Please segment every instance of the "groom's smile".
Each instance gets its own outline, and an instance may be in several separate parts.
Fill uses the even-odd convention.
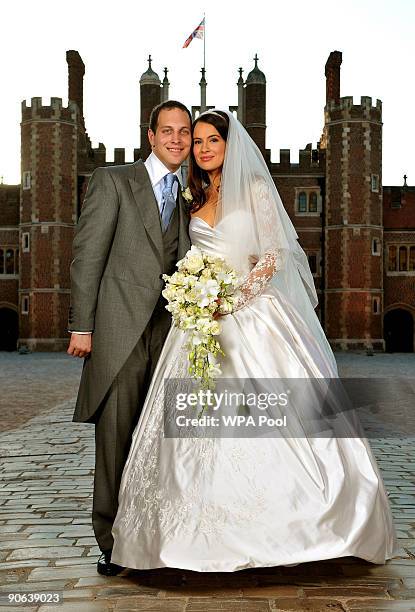
[[[154,153],[170,171],[176,171],[188,156],[190,151],[191,143],[191,130],[190,119],[187,113],[179,108],[172,108],[170,109],[164,109],[160,111],[155,132],[149,129],[148,134],[151,146]]]

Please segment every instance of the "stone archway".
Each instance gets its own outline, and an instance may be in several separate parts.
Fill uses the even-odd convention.
[[[2,306],[0,309],[0,351],[13,351],[17,350],[18,330],[18,314],[14,309]]]
[[[384,316],[384,328],[385,348],[386,352],[414,352],[414,318],[411,312],[403,308],[395,308],[386,312]]]

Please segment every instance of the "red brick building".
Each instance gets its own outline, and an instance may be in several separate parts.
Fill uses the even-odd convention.
[[[297,230],[300,242],[308,255],[320,301],[318,313],[333,348],[348,350],[359,349],[401,351],[414,351],[415,286],[415,187],[400,187],[382,187],[382,103],[365,96],[355,105],[352,97],[340,97],[340,71],[343,55],[336,50],[330,54],[325,67],[326,85],[325,119],[321,139],[314,149],[310,143],[299,153],[299,163],[291,163],[289,149],[280,150],[280,163],[270,163],[270,151],[266,147],[266,78],[258,66],[258,59],[245,81],[239,69],[238,105],[229,107],[243,123],[264,154],[285,206]],[[60,98],[52,98],[50,106],[43,106],[41,98],[32,98],[30,105],[22,103],[21,144],[22,180],[20,186],[0,185],[0,350],[12,350],[19,346],[26,346],[33,350],[65,350],[68,340],[66,325],[70,291],[69,272],[72,238],[89,177],[95,167],[125,163],[125,149],[115,149],[114,162],[107,162],[105,145],[93,149],[85,127],[83,111],[83,82],[85,66],[77,51],[67,51],[69,107],[63,107]],[[134,160],[149,154],[147,132],[150,112],[154,105],[170,96],[166,68],[162,82],[153,70],[149,59],[149,67],[140,80],[140,127],[141,149],[134,150]],[[192,108],[193,117],[206,107],[206,82],[203,70],[200,85],[201,104]]]

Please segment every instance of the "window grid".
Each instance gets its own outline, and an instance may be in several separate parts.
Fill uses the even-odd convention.
[[[303,188],[296,191],[295,209],[297,214],[319,214],[319,192],[318,188]]]
[[[400,244],[396,245],[388,245],[386,266],[387,272],[394,273],[415,272],[415,245],[404,245]]]

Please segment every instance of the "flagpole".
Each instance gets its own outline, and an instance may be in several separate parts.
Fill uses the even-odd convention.
[[[206,48],[206,24],[205,11],[204,13],[204,37],[203,35],[204,45],[203,62],[203,66],[204,70],[206,68],[205,64]]]

